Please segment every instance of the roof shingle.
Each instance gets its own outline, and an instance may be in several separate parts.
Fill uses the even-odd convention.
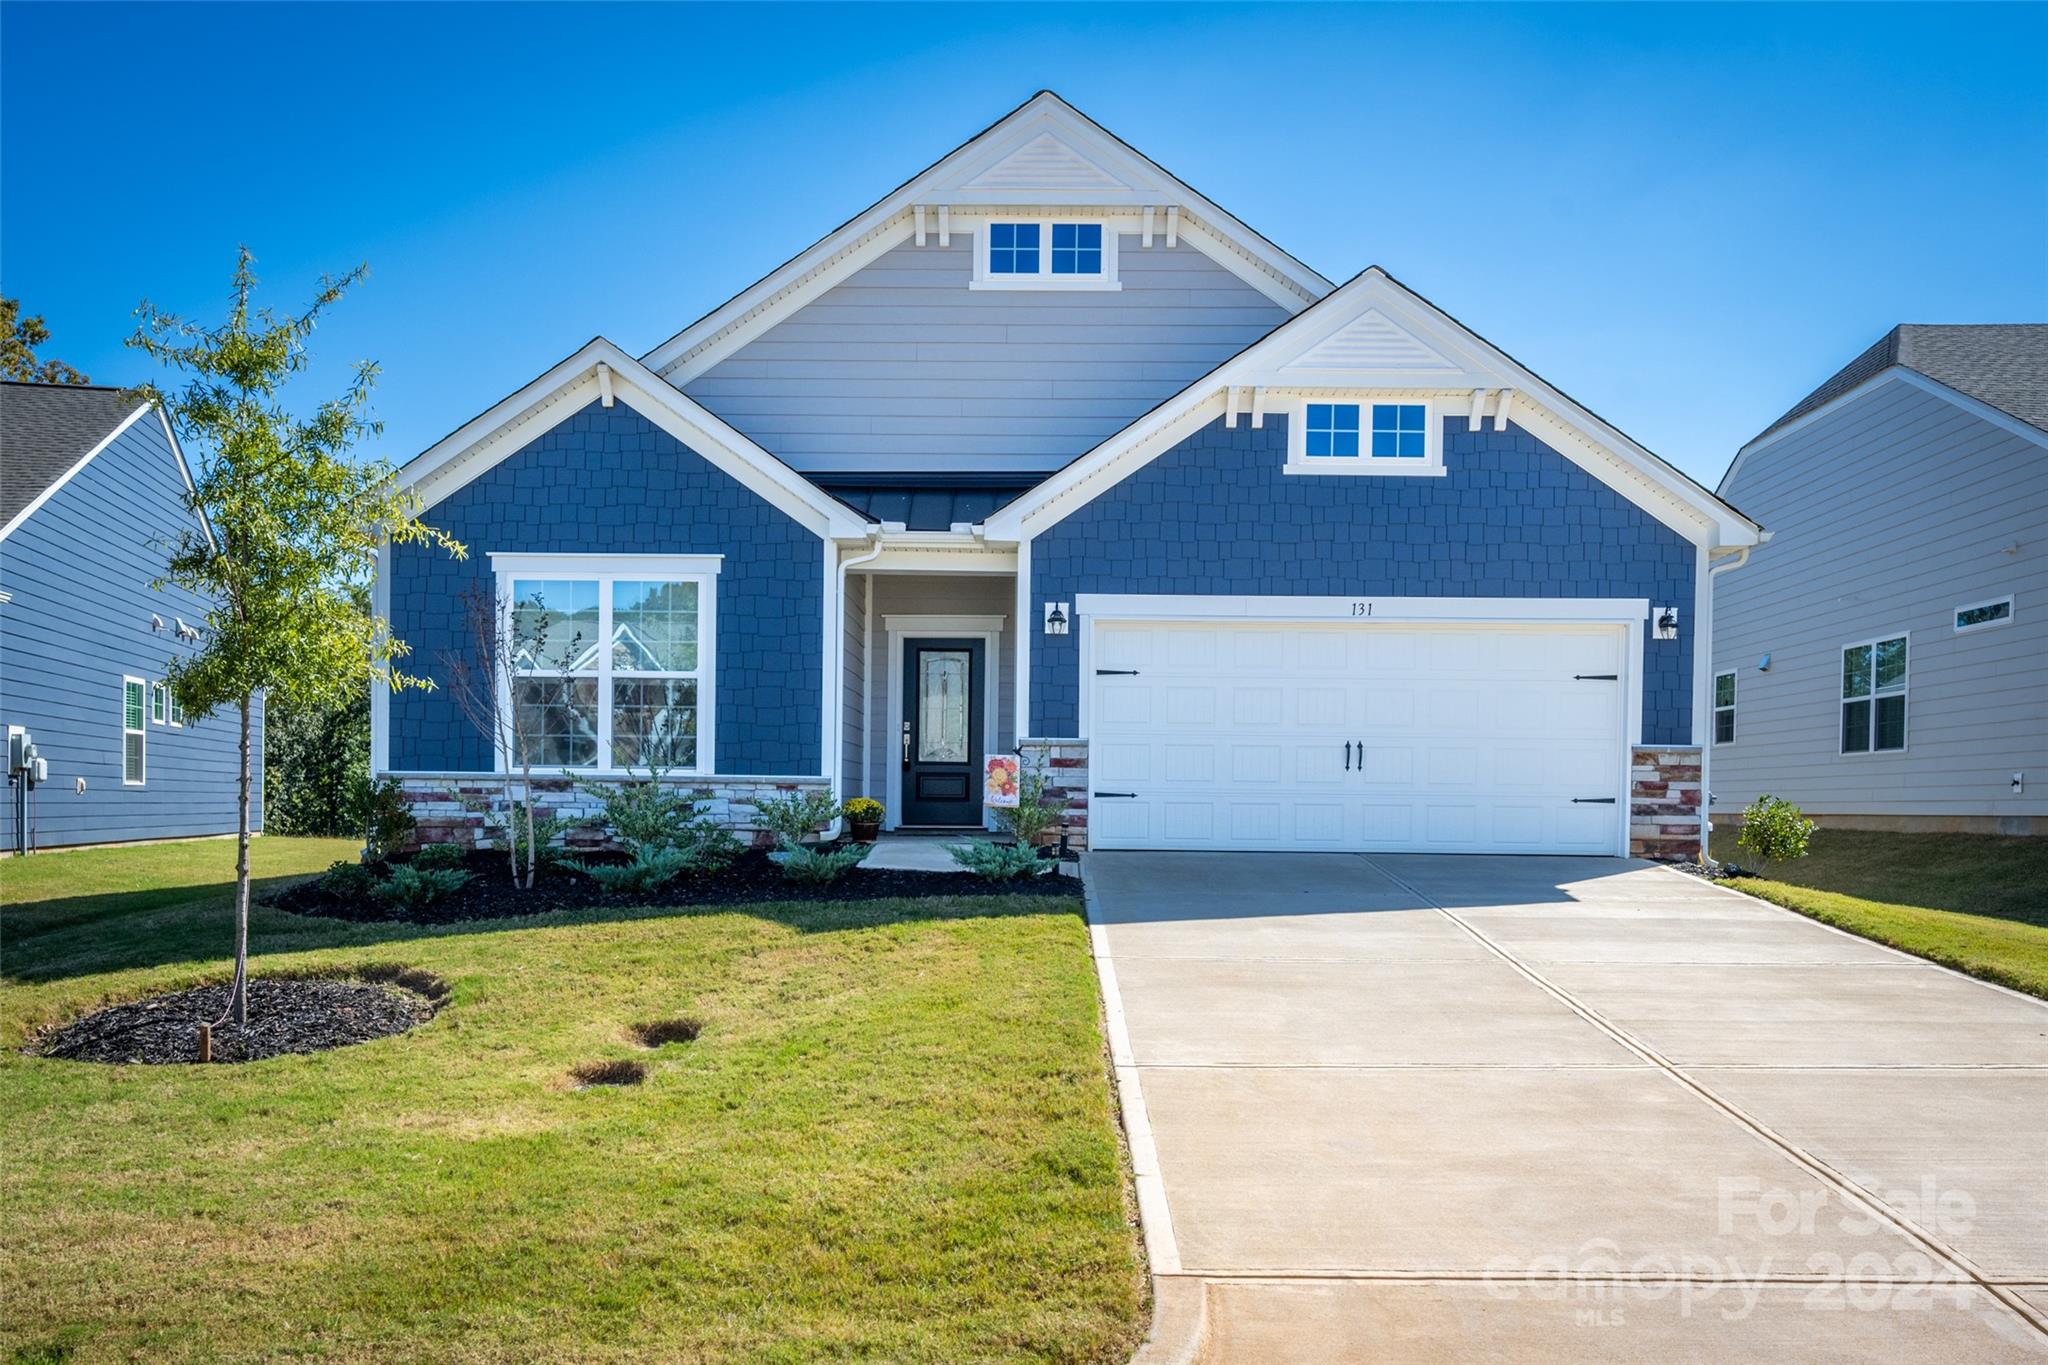
[[[131,390],[113,386],[40,384],[9,381],[0,384],[0,525],[5,525],[49,488],[141,405]]]
[[[1927,325],[1902,323],[1849,363],[1747,444],[1753,444],[1895,366],[1909,369],[2048,432],[2048,324]]]

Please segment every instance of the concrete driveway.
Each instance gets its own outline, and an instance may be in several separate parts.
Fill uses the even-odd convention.
[[[1090,912],[1161,1311],[1149,1357],[1249,1362],[1454,1360],[2048,1360],[2048,1007],[1660,867],[1617,859],[1096,853],[1087,858]]]

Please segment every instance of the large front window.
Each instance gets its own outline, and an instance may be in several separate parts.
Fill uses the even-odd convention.
[[[1901,636],[1845,647],[1842,657],[1841,751],[1845,754],[1903,750],[1906,746],[1908,647],[1907,637]]]
[[[689,573],[627,564],[607,573],[517,573],[508,576],[511,728],[516,757],[542,768],[710,770],[708,715],[715,571]]]

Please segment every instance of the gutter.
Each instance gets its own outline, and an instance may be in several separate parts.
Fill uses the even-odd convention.
[[[840,731],[843,723],[844,656],[844,604],[849,572],[853,567],[873,561],[883,553],[882,525],[870,522],[864,529],[867,550],[851,558],[842,558],[838,564],[833,619],[828,628],[834,638],[829,642],[832,665],[828,694],[823,700],[826,715],[833,719],[827,730],[830,742],[829,751],[821,755],[821,767],[827,778],[828,790],[836,804],[842,803],[840,788],[843,775],[841,757],[837,751],[843,747]],[[839,836],[843,822],[836,813],[829,833],[834,839]]]

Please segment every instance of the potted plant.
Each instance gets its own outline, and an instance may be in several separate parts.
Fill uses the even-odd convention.
[[[852,840],[862,843],[872,843],[877,841],[885,811],[883,804],[869,797],[856,797],[847,801],[842,808],[842,815],[850,823]]]

